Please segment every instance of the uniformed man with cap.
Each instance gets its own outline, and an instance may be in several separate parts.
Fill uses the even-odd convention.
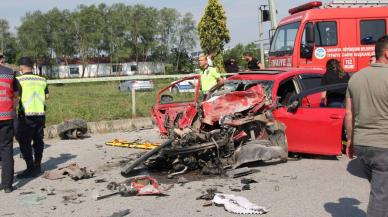
[[[0,155],[2,160],[1,177],[1,183],[0,190],[4,190],[5,193],[10,193],[13,189],[12,185],[13,183],[14,171],[13,148],[13,138],[14,134],[13,119],[15,115],[14,103],[17,89],[15,74],[12,70],[6,67],[0,65]]]
[[[41,174],[41,164],[44,146],[43,137],[44,139],[45,115],[45,102],[48,97],[48,91],[46,79],[32,73],[34,63],[30,57],[22,57],[19,61],[21,76],[17,77],[19,85],[19,106],[17,122],[17,129],[16,138],[19,143],[21,152],[28,168],[20,174],[17,175],[17,178],[31,178]]]

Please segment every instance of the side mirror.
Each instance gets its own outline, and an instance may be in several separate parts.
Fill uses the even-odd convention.
[[[173,97],[170,95],[161,95],[160,104],[167,104],[173,102]]]
[[[314,27],[312,23],[308,23],[305,28],[306,28],[305,31],[306,29],[305,39],[308,44],[310,44],[314,43]]]
[[[299,105],[299,101],[296,100],[294,101],[288,106],[287,111],[287,112],[294,113],[298,110]]]

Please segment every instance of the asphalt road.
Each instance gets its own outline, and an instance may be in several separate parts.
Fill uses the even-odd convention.
[[[211,187],[216,187],[220,192],[242,196],[260,206],[269,207],[269,212],[263,216],[274,217],[364,217],[368,201],[369,187],[367,180],[356,176],[357,170],[356,161],[349,161],[346,157],[336,158],[311,157],[285,163],[264,165],[255,168],[261,171],[245,177],[255,179],[258,183],[251,184],[251,190],[236,192],[233,188],[241,189],[240,178],[201,177],[190,175],[182,175],[191,182],[182,185],[176,184],[176,180],[167,180],[158,175],[162,190],[170,187],[175,183],[171,189],[162,191],[168,196],[125,197],[115,196],[97,201],[93,200],[93,195],[105,189],[108,182],[96,183],[97,178],[120,182],[126,179],[120,175],[121,164],[130,157],[134,157],[139,150],[105,146],[103,142],[116,138],[129,140],[142,139],[153,141],[159,141],[156,129],[137,132],[95,135],[83,140],[62,141],[58,140],[49,140],[45,149],[43,169],[50,170],[68,165],[74,162],[83,167],[96,170],[95,178],[76,181],[66,178],[53,181],[40,177],[30,180],[16,180],[17,190],[10,194],[0,193],[0,216],[80,216],[84,217],[109,216],[115,212],[126,209],[130,209],[130,216],[174,216],[179,217],[192,216],[237,216],[228,213],[221,207],[212,206],[208,207],[202,206],[206,201],[196,199],[205,190]],[[24,162],[20,159],[17,144],[15,144],[15,171],[20,172],[24,167]],[[65,202],[64,196],[73,198]],[[47,195],[48,191],[55,195]]]

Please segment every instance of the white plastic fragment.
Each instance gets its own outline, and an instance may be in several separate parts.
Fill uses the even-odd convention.
[[[264,207],[258,206],[252,203],[247,199],[241,196],[237,196],[229,194],[224,194],[216,193],[214,198],[213,198],[212,202],[217,205],[223,205],[226,211],[237,214],[264,214],[268,212],[269,211],[268,209]]]

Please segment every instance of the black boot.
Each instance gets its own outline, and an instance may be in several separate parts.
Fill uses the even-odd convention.
[[[27,167],[28,168],[21,173],[16,176],[19,179],[32,178],[36,177],[36,173],[34,167],[33,161],[32,160],[30,161],[26,161]]]
[[[3,190],[4,190],[5,193],[10,193],[14,190],[16,190],[16,187],[10,186],[12,187],[9,187],[3,188],[1,184],[0,186],[0,191]]]
[[[36,158],[34,164],[34,169],[37,174],[38,174],[42,173],[41,166],[41,158]]]

